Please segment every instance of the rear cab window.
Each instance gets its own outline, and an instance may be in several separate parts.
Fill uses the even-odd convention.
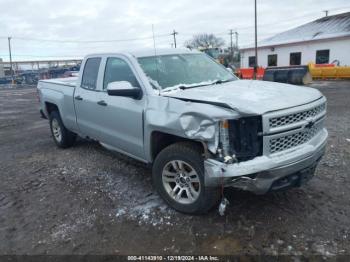
[[[81,83],[81,87],[87,89],[92,90],[96,90],[97,82],[98,75],[101,62],[101,58],[99,57],[95,57],[97,58],[88,58],[85,64],[83,74]]]

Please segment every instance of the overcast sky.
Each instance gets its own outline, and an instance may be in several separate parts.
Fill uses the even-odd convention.
[[[8,61],[8,52],[7,37],[12,36],[13,60],[31,60],[40,59],[45,60],[51,57],[61,58],[74,57],[80,58],[89,53],[115,51],[148,47],[153,47],[152,28],[153,23],[157,47],[170,47],[174,40],[170,34],[174,28],[178,33],[177,38],[178,46],[183,47],[184,41],[190,39],[193,34],[204,33],[213,33],[221,37],[229,44],[229,29],[237,30],[239,34],[239,46],[251,44],[254,39],[254,0],[175,0],[39,0],[0,0],[0,58]],[[350,11],[350,0],[258,0],[258,38],[262,39],[321,17],[324,15],[323,10],[329,10],[330,15]],[[129,40],[131,41],[99,42],[88,42],[86,41]]]

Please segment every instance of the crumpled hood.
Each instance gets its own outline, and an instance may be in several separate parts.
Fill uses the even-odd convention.
[[[308,87],[298,86],[287,84],[266,81],[246,80],[237,80],[231,82],[215,85],[205,86],[183,90],[179,90],[167,92],[163,92],[161,95],[185,100],[211,103],[221,105],[219,104],[225,105],[239,112],[249,114],[263,114],[267,112],[289,108],[309,103],[322,97],[322,94],[318,90]]]

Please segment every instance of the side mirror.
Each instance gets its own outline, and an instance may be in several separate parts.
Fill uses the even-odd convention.
[[[130,82],[126,81],[118,81],[114,82],[110,82],[107,86],[107,91],[108,95],[113,96],[119,96],[130,97],[135,99],[139,99],[140,98],[142,93],[141,88],[133,87]]]

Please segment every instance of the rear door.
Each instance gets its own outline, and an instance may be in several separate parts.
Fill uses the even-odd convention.
[[[85,62],[84,69],[81,79],[80,84],[77,88],[74,95],[74,100],[77,122],[80,131],[83,135],[94,139],[98,139],[99,135],[99,130],[100,128],[96,120],[99,117],[98,112],[99,107],[97,103],[100,100],[99,95],[99,91],[97,87],[99,80],[99,73],[101,66],[102,57],[89,57]]]
[[[120,151],[141,159],[144,159],[143,139],[143,113],[145,105],[145,96],[143,96],[139,99],[117,96],[109,96],[106,91],[108,83],[116,81],[129,81],[133,87],[141,88],[141,82],[138,78],[136,73],[127,59],[121,56],[107,56],[105,59],[104,76],[100,96],[100,103],[98,111],[100,127],[100,141]]]

